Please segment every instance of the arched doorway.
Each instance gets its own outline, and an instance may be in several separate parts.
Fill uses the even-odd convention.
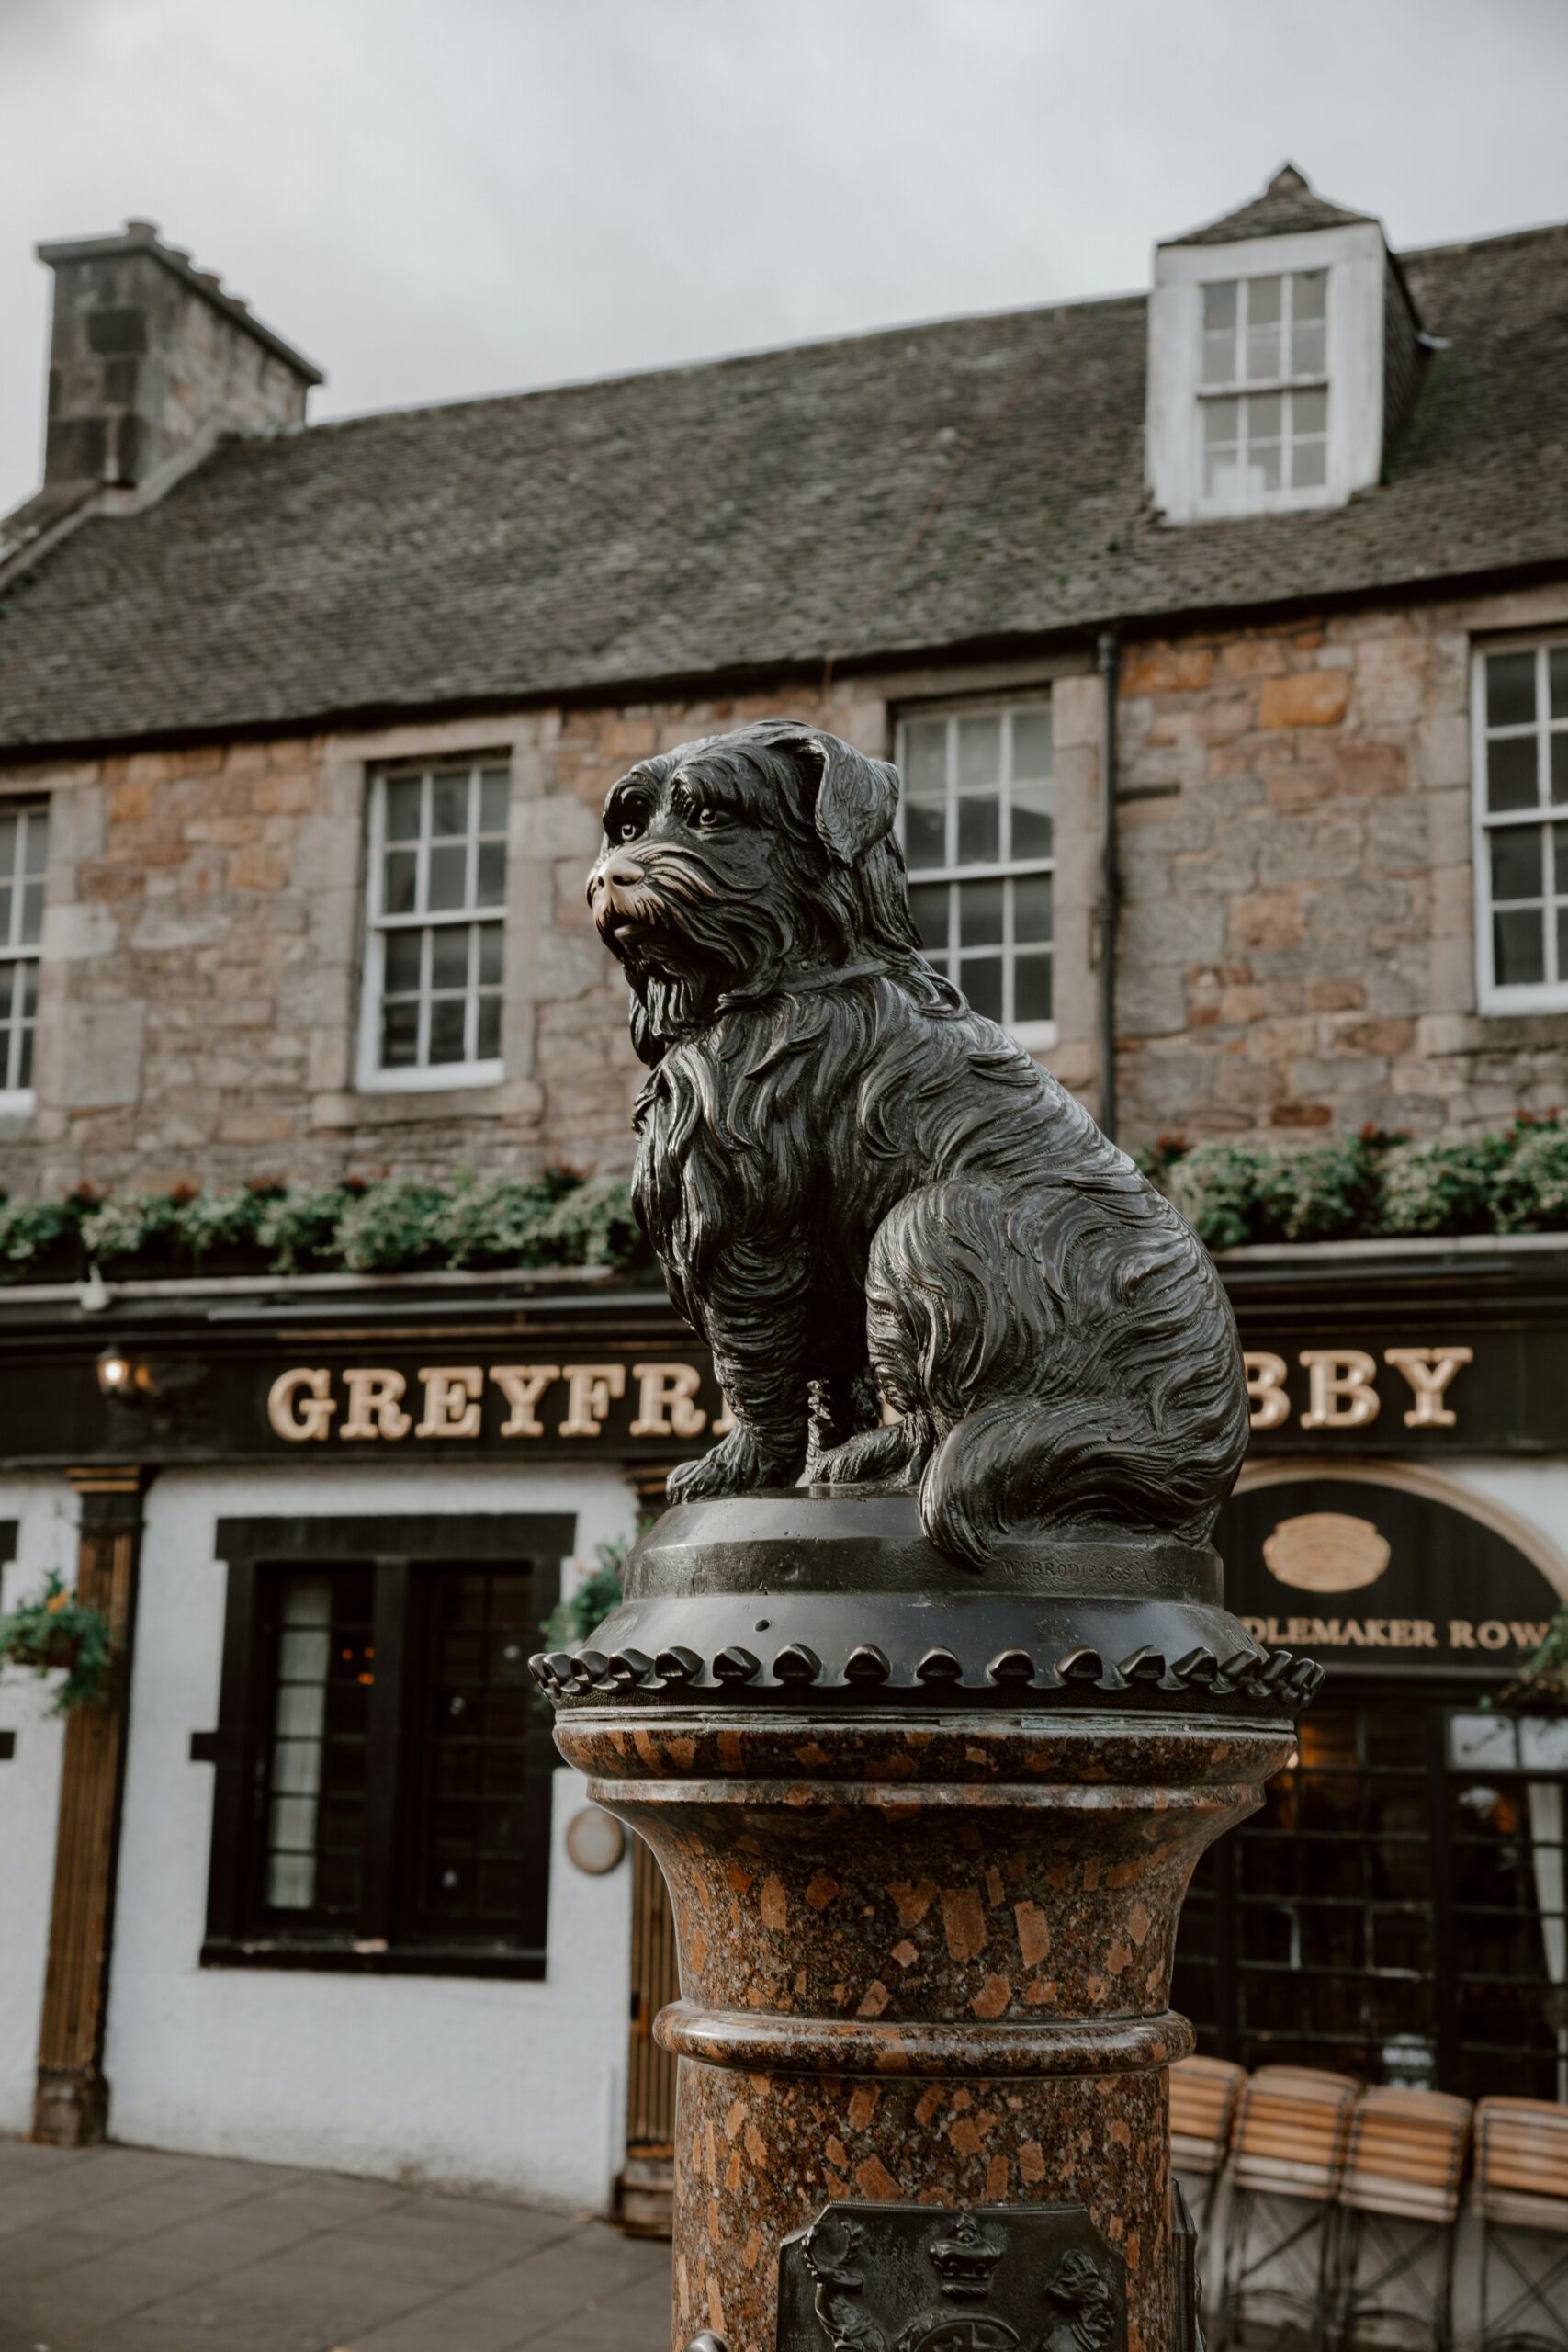
[[[1539,1533],[1455,1481],[1404,1464],[1259,1464],[1246,1474],[1219,1527],[1228,1604],[1261,1640],[1316,1656],[1329,1671],[1290,1766],[1269,1786],[1264,1809],[1203,1858],[1182,1919],[1174,1997],[1199,2026],[1200,2047],[1249,2065],[1289,2062],[1474,2096],[1490,2091],[1554,2098],[1568,2096],[1568,1920],[1564,1907],[1564,1792],[1568,1785],[1568,1721],[1517,1717],[1485,1705],[1537,1646],[1568,1575]]]

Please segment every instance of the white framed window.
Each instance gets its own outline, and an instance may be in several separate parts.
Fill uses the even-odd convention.
[[[1568,1008],[1568,639],[1477,650],[1473,672],[1474,811],[1478,1001],[1483,1013]]]
[[[1200,391],[1202,494],[1205,503],[1251,511],[1295,491],[1321,492],[1326,484],[1328,439],[1327,270],[1317,269],[1212,281],[1201,286],[1202,348]]]
[[[1383,460],[1384,363],[1390,265],[1378,224],[1366,221],[1226,243],[1172,243],[1156,248],[1148,320],[1146,466],[1151,496],[1164,521],[1179,524],[1332,506],[1379,482]]]
[[[389,770],[372,778],[360,1069],[360,1087],[373,1091],[497,1083],[503,1074],[501,1039],[510,771],[497,763]]]
[[[0,1110],[30,1109],[49,821],[47,802],[0,804]]]
[[[928,958],[960,987],[975,1010],[1008,1027],[1026,1046],[1055,1043],[1054,979],[1055,786],[1051,705],[1043,699],[908,716],[897,727],[897,758],[903,783],[899,829],[908,874],[911,908]]]

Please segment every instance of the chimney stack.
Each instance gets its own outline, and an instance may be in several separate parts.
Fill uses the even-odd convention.
[[[217,275],[193,269],[189,254],[161,242],[154,223],[132,219],[119,235],[39,245],[37,256],[54,271],[45,472],[45,486],[91,485],[124,490],[143,489],[181,459],[196,462],[222,433],[263,433],[303,423],[308,392],[323,379],[320,370],[250,314],[246,305],[223,291]]]

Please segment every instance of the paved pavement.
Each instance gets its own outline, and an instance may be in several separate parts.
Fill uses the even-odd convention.
[[[0,2139],[0,2352],[508,2352],[547,2336],[550,2352],[665,2352],[669,2330],[670,2251],[666,2243],[626,2239],[606,2225],[476,2198],[447,2196],[344,2176],[118,2147],[68,2152]]]

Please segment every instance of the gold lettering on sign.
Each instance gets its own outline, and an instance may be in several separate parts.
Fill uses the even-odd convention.
[[[498,1431],[502,1438],[527,1437],[536,1438],[544,1434],[544,1425],[534,1411],[544,1390],[560,1377],[559,1366],[552,1365],[498,1365],[490,1367],[490,1378],[500,1387],[511,1411]]]
[[[626,1366],[620,1363],[597,1364],[565,1364],[560,1370],[568,1384],[568,1417],[559,1424],[559,1434],[565,1438],[598,1438],[613,1400],[625,1396],[626,1388]]]
[[[1406,1428],[1454,1427],[1457,1415],[1441,1401],[1459,1369],[1473,1361],[1473,1350],[1463,1346],[1441,1348],[1398,1347],[1385,1350],[1385,1361],[1402,1372],[1415,1392],[1416,1405],[1403,1416]]]
[[[406,1385],[401,1374],[391,1368],[344,1368],[344,1377],[348,1388],[348,1412],[338,1431],[341,1440],[399,1440],[406,1435],[412,1424],[411,1415],[400,1408]]]
[[[281,1374],[273,1383],[266,1398],[269,1425],[278,1436],[292,1443],[325,1439],[337,1405],[330,1396],[330,1371],[324,1368],[293,1368]]]
[[[706,1426],[707,1413],[694,1403],[701,1385],[699,1372],[689,1364],[672,1362],[634,1364],[632,1373],[639,1384],[637,1413],[629,1427],[632,1437],[654,1437],[672,1435],[683,1438],[696,1437]]]
[[[1289,1418],[1290,1403],[1284,1387],[1288,1370],[1285,1359],[1269,1351],[1246,1351],[1243,1357],[1247,1392],[1251,1402],[1250,1425],[1255,1431],[1275,1428]]]
[[[1434,1649],[1439,1646],[1434,1621],[1393,1619],[1292,1618],[1285,1620],[1271,1616],[1245,1616],[1240,1621],[1256,1640],[1272,1645],[1325,1647],[1365,1646]]]
[[[474,1438],[480,1434],[481,1414],[479,1396],[484,1375],[479,1366],[420,1368],[418,1376],[424,1387],[423,1414],[415,1430],[415,1438]]]
[[[1309,1376],[1309,1408],[1300,1418],[1303,1429],[1346,1429],[1366,1427],[1377,1419],[1381,1401],[1371,1383],[1377,1369],[1375,1359],[1359,1350],[1303,1350],[1299,1359]]]

